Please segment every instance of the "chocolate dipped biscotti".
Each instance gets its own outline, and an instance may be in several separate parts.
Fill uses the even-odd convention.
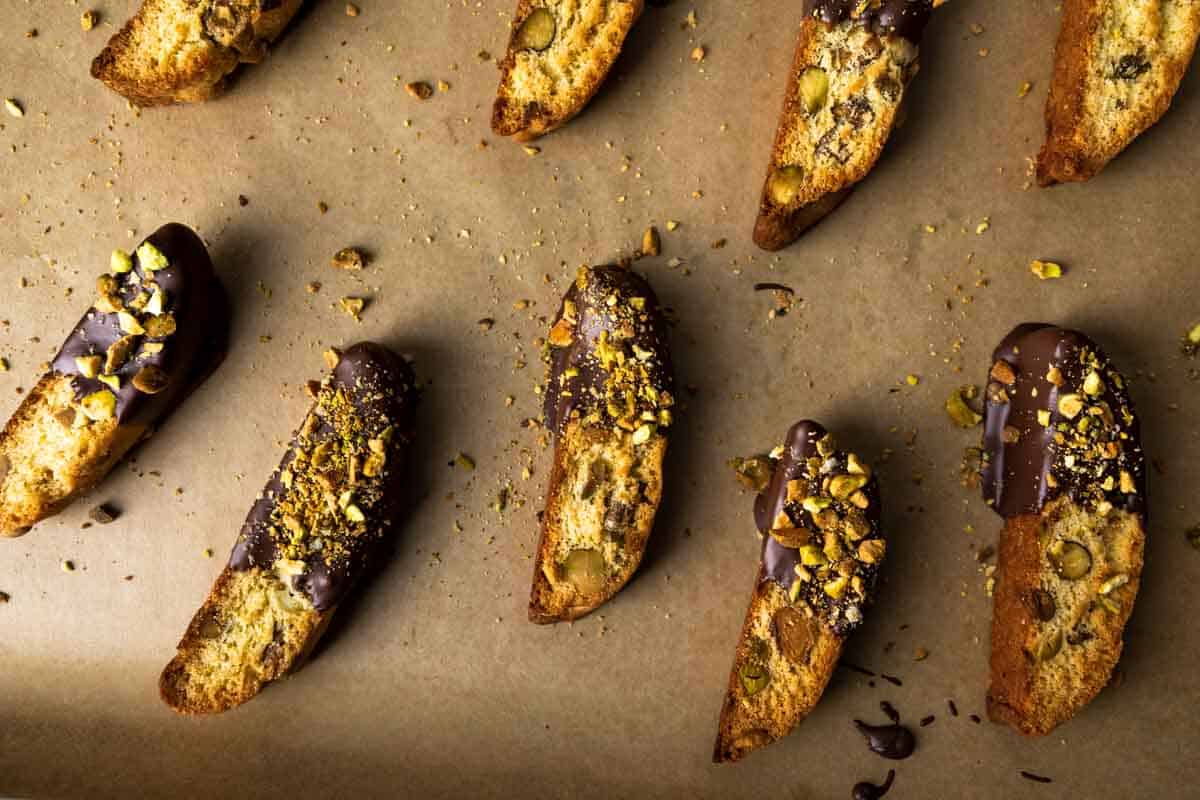
[[[918,45],[933,9],[941,0],[804,0],[802,23],[754,230],[754,242],[764,250],[778,250],[795,241],[804,231],[834,210],[875,165],[891,132],[908,85],[918,70]]]
[[[1062,23],[1056,48],[1054,70],[1045,110],[1046,140],[1038,156],[1036,168],[1038,183],[1043,186],[1070,181],[1084,181],[1094,176],[1138,136],[1165,115],[1192,59],[1200,31],[1200,4],[1192,0],[1063,0]]]
[[[97,299],[70,333],[47,372],[32,389],[0,433],[0,536],[17,536],[58,511],[99,482],[133,445],[145,437],[222,360],[228,328],[225,299],[204,245],[195,232],[180,224],[167,224],[147,238],[131,253],[114,250],[108,270],[97,281]]]
[[[403,499],[405,455],[413,436],[416,393],[412,371],[404,360],[378,344],[360,343],[340,354],[331,350],[332,372],[315,390],[315,401],[277,468],[249,513],[228,562],[179,643],[177,653],[160,676],[160,695],[177,712],[192,714],[223,712],[256,696],[264,686],[298,668],[324,632],[338,606],[374,560],[382,557],[395,532],[396,516]]]
[[[790,429],[766,489],[755,498],[754,513],[756,526],[763,538],[761,562],[731,672],[714,751],[714,762],[736,761],[788,734],[817,704],[838,661],[846,637],[862,623],[864,611],[871,599],[887,546],[880,529],[879,487],[870,467],[854,454],[838,450],[833,436],[814,421],[800,421]]]
[[[257,63],[266,57],[268,45],[279,36],[304,0],[145,0],[139,11],[115,34],[91,65],[91,75],[134,103],[144,106],[207,100],[223,91],[228,76],[242,63]]]
[[[1145,538],[1145,471],[1138,424],[1123,378],[1097,345],[1081,333],[1043,324],[1023,324],[1012,330],[995,351],[987,389],[983,492],[986,502],[1006,520],[1000,541],[991,640],[991,683],[987,698],[988,716],[1027,735],[1045,735],[1093,699],[1108,682],[1122,650],[1122,634],[1139,588]]]
[[[622,266],[582,267],[562,303],[548,338],[548,375],[544,400],[544,422],[554,435],[554,458],[536,557],[529,611],[530,621],[544,623],[577,619],[611,598],[628,582],[640,563],[661,497],[664,459],[674,406],[673,377],[665,321],[653,290],[641,276]]]
[[[519,0],[506,54],[500,65],[501,77],[493,108],[492,129],[498,135],[514,137],[518,141],[529,141],[562,126],[584,108],[604,81],[620,53],[626,37],[643,11],[644,0]]]

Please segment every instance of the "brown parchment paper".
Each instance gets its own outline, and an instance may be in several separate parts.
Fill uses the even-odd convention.
[[[78,17],[89,4],[0,0],[0,94],[19,100],[26,116],[0,118],[0,357],[0,414],[10,414],[83,309],[114,245],[128,247],[166,220],[184,221],[201,231],[234,301],[233,348],[221,370],[93,494],[21,539],[0,542],[0,738],[0,794],[25,797],[848,797],[853,783],[898,769],[892,798],[1194,797],[1200,559],[1183,532],[1200,521],[1196,367],[1179,353],[1179,337],[1200,319],[1197,285],[1200,77],[1193,68],[1169,115],[1089,185],[1029,188],[1059,16],[1054,0],[948,3],[930,25],[906,120],[878,167],[838,212],[778,256],[755,251],[749,236],[799,18],[800,2],[679,2],[646,11],[609,83],[581,117],[528,152],[489,133],[488,118],[513,3],[358,0],[357,18],[336,1],[312,2],[264,64],[245,70],[226,97],[202,106],[135,111],[87,76],[89,61],[137,4],[96,0],[100,24],[84,33]],[[990,604],[977,555],[1002,524],[957,477],[963,452],[979,433],[952,428],[941,407],[953,387],[983,381],[991,348],[1015,322],[1049,320],[1090,331],[1131,378],[1153,469],[1145,580],[1127,633],[1121,683],[1048,738],[1033,742],[968,715],[984,713]],[[413,481],[418,498],[395,556],[306,668],[240,709],[212,719],[178,719],[157,699],[156,680],[306,406],[302,383],[322,373],[322,348],[374,337],[412,356],[425,388]],[[683,396],[662,510],[642,571],[612,604],[575,625],[535,627],[524,618],[548,453],[522,421],[539,413],[539,336],[577,265],[632,253],[649,223],[662,231],[664,255],[638,263],[678,318],[672,339]],[[769,449],[801,416],[819,419],[880,466],[890,552],[878,604],[849,645],[845,660],[901,678],[901,687],[840,668],[819,707],[791,736],[735,766],[712,766],[710,753],[730,662],[758,565],[750,495],[733,481],[726,459]],[[912,724],[931,714],[912,760],[890,764],[868,752],[850,720],[878,719],[885,698]],[[770,321],[771,293],[752,291],[760,280],[793,286],[798,300],[788,315]],[[372,255],[361,274],[331,270],[329,256],[352,244]],[[115,523],[83,529],[88,508],[106,500],[123,511]],[[1065,278],[1041,283],[1027,269],[1032,258],[1062,262]],[[343,295],[369,298],[360,324],[334,307]],[[422,103],[402,88],[416,80],[448,85]],[[461,451],[477,462],[473,471],[449,465]],[[1020,769],[1052,777],[1050,785],[1023,780]]]

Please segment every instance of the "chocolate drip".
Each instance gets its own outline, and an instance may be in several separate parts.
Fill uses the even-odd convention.
[[[638,388],[649,386],[657,397],[657,402],[650,402],[639,392],[639,401],[666,409],[673,401],[673,371],[667,343],[666,323],[654,292],[646,280],[635,272],[619,266],[603,266],[582,270],[565,295],[552,330],[548,375],[544,400],[545,424],[557,435],[561,434],[569,419],[576,417],[584,421],[603,419],[609,420],[607,390],[612,374],[596,355],[602,333],[609,339],[630,346],[632,352],[626,362],[645,372],[636,378]],[[572,321],[568,308],[574,308],[569,343],[556,344],[553,333]],[[646,358],[637,358],[632,354],[641,351]]]
[[[896,760],[907,759],[915,750],[915,737],[911,730],[896,722],[886,725],[874,726],[855,719],[854,725],[865,738],[871,751],[885,758]]]
[[[416,394],[413,374],[407,362],[380,345],[364,341],[346,350],[321,390],[322,395],[343,392],[362,428],[358,436],[362,441],[380,437],[390,427],[393,431],[384,468],[376,478],[360,478],[361,484],[355,495],[367,522],[364,532],[342,537],[343,552],[334,558],[326,551],[310,551],[303,555],[304,571],[293,579],[293,588],[308,595],[316,609],[323,612],[337,605],[391,534],[404,492],[404,452],[413,435]],[[298,432],[247,518],[228,562],[233,569],[270,568],[282,555],[280,536],[287,537],[279,518],[279,505],[289,492],[281,475],[293,465],[301,445],[337,441],[339,434],[328,414],[321,416],[315,406],[306,420],[304,436]]]
[[[788,513],[796,526],[816,531],[818,527],[810,512],[787,502],[789,481],[807,479],[808,460],[812,459],[831,460],[836,471],[844,473],[847,459],[845,452],[836,452],[822,459],[816,444],[829,434],[824,427],[812,420],[803,420],[792,426],[786,435],[783,451],[766,489],[755,498],[754,513],[756,526],[763,535],[761,559],[765,579],[773,580],[788,592],[798,579],[796,569],[801,563],[800,550],[783,544],[770,534],[775,521],[789,504]],[[866,538],[879,538],[880,500],[877,482],[873,475],[861,489],[870,503],[862,512],[871,529]],[[821,586],[813,582],[804,595],[817,610],[830,605],[830,600],[824,594]],[[833,619],[826,617],[826,621],[838,634],[845,634],[862,620],[839,615]],[[863,565],[868,599],[877,577],[877,566]]]
[[[1139,514],[1144,508],[1145,470],[1137,421],[1124,382],[1097,345],[1082,333],[1042,323],[1024,323],[1009,333],[995,350],[987,392],[984,442],[985,460],[982,486],[984,499],[1004,518],[1040,511],[1047,502],[1065,493],[1082,504],[1110,503],[1115,507]],[[1060,407],[1060,400],[1074,396],[1084,401],[1083,410],[1068,418]],[[1099,385],[1084,386],[1091,374]],[[1079,425],[1085,424],[1084,434],[1079,433]]]
[[[805,14],[814,16],[831,25],[850,19],[879,36],[894,35],[902,37],[914,43],[919,43],[932,12],[933,8],[932,0],[842,0],[805,0]]]
[[[109,347],[126,336],[120,326],[118,314],[90,309],[73,329],[50,365],[53,373],[70,376],[77,400],[106,389],[116,395],[116,418],[119,424],[153,425],[183,397],[187,392],[217,366],[224,355],[228,325],[225,297],[203,243],[193,231],[178,223],[166,224],[145,240],[166,256],[168,267],[152,272],[147,271],[134,251],[132,271],[118,278],[118,295],[126,306],[143,290],[143,281],[152,280],[165,296],[163,312],[175,317],[176,331],[164,337],[143,336],[124,364],[112,372],[121,382],[116,391],[106,383],[82,375],[76,358],[88,356],[104,357]],[[167,388],[155,394],[147,394],[135,388],[132,378],[147,365],[163,370],[167,378]],[[148,342],[162,347],[156,354],[145,349]]]
[[[866,781],[860,782],[853,787],[852,794],[853,800],[878,800],[887,794],[892,785],[895,775],[895,770],[889,770],[885,780],[882,785],[876,785]]]

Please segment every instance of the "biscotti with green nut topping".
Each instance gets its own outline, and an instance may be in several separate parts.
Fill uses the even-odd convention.
[[[1027,735],[1045,735],[1091,701],[1109,681],[1122,650],[1122,636],[1140,585],[1145,539],[1145,465],[1138,424],[1123,377],[1096,344],[1082,334],[1050,325],[1026,324],[1013,329],[996,350],[988,379],[983,491],[986,502],[1006,520],[999,547],[991,641],[991,683],[987,697],[988,716]]]
[[[67,338],[48,371],[26,397],[0,433],[0,536],[19,536],[96,485],[133,446],[148,435],[223,358],[228,325],[224,298],[204,244],[194,232],[180,224],[167,224],[143,241],[131,254],[117,249],[111,256],[108,270],[97,281],[97,298]]]
[[[643,0],[519,0],[506,54],[500,65],[501,77],[493,109],[492,130],[499,135],[512,136],[518,141],[529,141],[560,127],[582,110],[600,87],[620,53],[625,39],[643,10]]]
[[[545,623],[577,619],[610,599],[628,582],[640,564],[662,494],[663,466],[675,400],[665,321],[654,292],[642,277],[622,266],[583,267],[565,296],[548,338],[544,418],[554,437],[554,458],[536,558],[529,610],[530,621]]]
[[[790,428],[769,481],[755,500],[755,522],[763,541],[761,563],[730,675],[714,751],[714,762],[733,762],[785,736],[815,708],[838,662],[846,637],[861,624],[888,547],[880,531],[880,502],[877,483],[870,467],[856,455],[838,450],[833,436],[814,421],[802,421]]]
[[[1062,24],[1056,48],[1054,71],[1045,110],[1047,138],[1037,159],[1037,179],[1041,186],[1090,179],[1137,137],[1164,116],[1189,66],[1200,34],[1200,3],[1190,0],[1063,0]]]
[[[160,676],[160,693],[167,705],[183,714],[220,713],[253,698],[268,684],[298,669],[317,643],[340,604],[372,564],[384,556],[398,526],[397,514],[404,500],[405,456],[413,435],[416,392],[408,363],[380,345],[361,342],[342,353],[327,351],[332,371],[321,384],[309,384],[315,401],[274,474],[252,508],[225,567],[179,643],[176,654]]]
[[[908,85],[918,70],[918,44],[933,7],[941,4],[932,0],[886,0],[864,3],[857,0],[805,0],[800,32],[754,228],[754,242],[766,250],[780,250],[835,209],[876,164],[894,124]]]
[[[227,77],[242,63],[256,63],[265,58],[268,45],[277,38],[304,0],[145,0],[141,8],[110,41],[92,63],[90,74],[140,107],[207,100],[223,91]]]

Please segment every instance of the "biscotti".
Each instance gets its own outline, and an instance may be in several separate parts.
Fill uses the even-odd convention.
[[[1122,651],[1122,635],[1140,585],[1145,537],[1145,465],[1138,425],[1123,378],[1096,344],[1078,332],[1039,323],[1015,327],[995,351],[986,394],[984,499],[1006,520],[999,547],[991,641],[991,683],[986,700],[989,717],[1028,735],[1044,735],[1076,713],[1106,686]]]
[[[304,0],[145,0],[141,8],[110,41],[92,63],[91,75],[139,106],[149,106],[206,100],[222,92],[227,78],[240,63],[256,63],[265,58],[268,46],[283,30]]]
[[[673,377],[665,321],[653,290],[642,277],[622,266],[582,267],[563,300],[547,341],[548,376],[544,400],[544,420],[554,437],[554,458],[536,557],[529,610],[530,620],[541,624],[579,618],[609,600],[628,582],[640,564],[662,494],[663,466],[674,408]]]
[[[406,361],[377,344],[359,343],[342,353],[328,352],[334,368],[316,390],[314,403],[262,493],[253,505],[225,567],[179,643],[177,653],[161,674],[160,691],[165,702],[179,713],[219,713],[253,698],[269,683],[297,669],[312,650],[340,604],[372,562],[383,557],[397,527],[397,513],[404,499],[404,458],[413,435],[416,394],[412,372]]]
[[[865,608],[869,605],[887,546],[881,532],[879,487],[870,467],[854,454],[838,450],[833,436],[814,421],[801,421],[790,428],[767,487],[755,498],[755,523],[763,539],[761,562],[730,676],[714,751],[714,762],[736,761],[789,733],[817,704],[839,659],[846,637],[862,623]]]
[[[779,250],[797,239],[807,229],[835,209],[875,165],[892,130],[908,84],[918,70],[918,44],[935,4],[934,0],[883,0],[877,3],[863,3],[856,0],[805,0],[800,32],[754,228],[754,242],[764,250]]]
[[[204,245],[194,232],[180,224],[166,224],[142,242],[131,255],[118,249],[111,255],[109,269],[97,281],[97,298],[67,338],[51,365],[0,432],[0,536],[17,536],[58,511],[99,482],[133,445],[145,437],[223,358],[227,332],[226,302]]]
[[[1063,0],[1062,24],[1056,48],[1054,70],[1046,105],[1046,140],[1037,159],[1037,178],[1040,185],[1089,180],[1138,136],[1164,116],[1188,68],[1200,33],[1200,4],[1192,0]]]
[[[527,141],[560,127],[582,110],[599,88],[619,55],[625,39],[643,10],[643,0],[519,0],[506,54],[500,65],[501,77],[493,109],[492,128],[496,134]]]

